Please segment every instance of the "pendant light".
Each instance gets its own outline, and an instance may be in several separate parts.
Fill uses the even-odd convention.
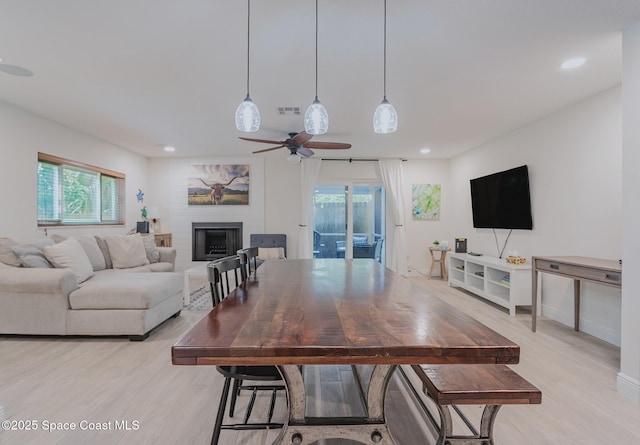
[[[311,105],[306,110],[304,118],[305,132],[314,135],[323,134],[327,132],[329,123],[327,110],[318,99],[318,16],[318,0],[316,0],[315,25],[316,29],[315,34],[315,62],[316,66],[315,71],[315,99]]]
[[[373,122],[374,132],[381,134],[393,133],[397,130],[398,118],[396,111],[392,104],[386,99],[386,49],[387,45],[386,41],[387,27],[387,13],[386,0],[384,0],[384,51],[383,92],[383,100],[374,112]]]
[[[249,92],[249,71],[250,66],[249,62],[250,38],[250,0],[247,0],[248,5],[247,10],[247,95],[243,102],[237,108],[235,116],[236,128],[241,131],[246,132],[256,132],[260,126],[260,113],[257,107],[250,97]]]

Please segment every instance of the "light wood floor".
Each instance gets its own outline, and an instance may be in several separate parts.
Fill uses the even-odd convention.
[[[209,442],[222,382],[217,372],[211,367],[172,366],[170,359],[170,347],[180,335],[205,313],[183,311],[182,316],[165,323],[144,342],[132,342],[119,338],[93,339],[0,337],[0,404],[9,420],[38,421],[39,431],[0,431],[0,445],[26,444],[205,444]],[[440,297],[467,312],[521,346],[521,363],[512,367],[543,391],[543,404],[530,406],[504,406],[498,415],[495,430],[497,444],[640,444],[640,408],[614,391],[619,366],[619,350],[608,344],[542,318],[537,333],[530,332],[530,315],[523,313],[511,318],[501,309],[453,288],[440,280],[413,279],[424,291]],[[387,410],[393,432],[401,445],[432,443],[432,435],[401,382],[397,380],[392,383]],[[351,398],[349,368],[328,368],[308,367],[306,377],[312,398],[308,410],[333,413],[348,412],[346,405],[335,402],[335,397],[342,393]],[[268,444],[278,433],[274,431],[268,435],[264,432],[223,432],[220,444]],[[83,420],[112,428],[105,431],[87,430],[45,432],[41,430],[43,421],[79,423]],[[131,431],[116,430],[115,421],[127,421]],[[285,417],[285,405],[280,398],[276,414]],[[465,409],[473,416],[479,416],[480,407],[470,406]],[[347,441],[329,441],[333,445],[347,445]],[[323,401],[315,398],[321,392]]]

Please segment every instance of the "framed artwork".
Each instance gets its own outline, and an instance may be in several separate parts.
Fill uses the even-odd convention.
[[[188,181],[188,205],[249,205],[249,165],[213,165],[195,164],[191,166],[191,171]]]
[[[439,221],[440,217],[441,193],[441,184],[414,184],[412,187],[412,208],[413,220]]]

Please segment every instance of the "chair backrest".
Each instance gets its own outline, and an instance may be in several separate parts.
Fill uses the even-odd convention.
[[[237,251],[237,255],[239,256],[241,265],[242,265],[241,269],[242,277],[243,281],[249,276],[256,272],[257,266],[258,247],[249,247]],[[253,269],[251,264],[251,263],[253,263]]]
[[[211,289],[213,307],[220,303],[230,292],[234,288],[230,288],[229,275],[233,273],[236,287],[243,281],[238,279],[238,272],[240,269],[240,274],[242,279],[242,266],[239,255],[234,255],[210,262],[207,266],[207,274]]]
[[[250,247],[261,247],[265,248],[282,247],[284,250],[284,254],[286,258],[287,253],[286,244],[286,234],[250,234]]]

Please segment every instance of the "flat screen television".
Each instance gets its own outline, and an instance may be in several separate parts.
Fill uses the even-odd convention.
[[[473,221],[474,228],[496,228],[533,230],[531,207],[528,169],[525,165],[519,167],[470,180]]]

